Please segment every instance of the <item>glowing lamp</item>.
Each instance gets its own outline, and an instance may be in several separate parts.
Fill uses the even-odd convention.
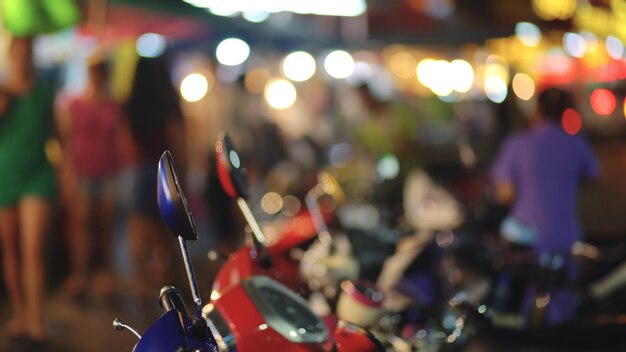
[[[576,135],[581,130],[582,126],[582,120],[579,114],[576,110],[570,108],[565,110],[562,116],[561,121],[562,127],[566,133],[572,135]]]
[[[616,97],[610,90],[606,89],[595,89],[591,94],[590,99],[591,107],[595,113],[601,116],[607,116],[611,115],[614,111],[616,107]]]

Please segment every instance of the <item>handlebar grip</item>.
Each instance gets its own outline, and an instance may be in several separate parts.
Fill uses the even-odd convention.
[[[167,312],[171,309],[175,309],[183,315],[188,317],[188,313],[187,309],[183,300],[181,291],[176,288],[172,286],[164,286],[161,290],[159,298],[159,302],[161,307]]]

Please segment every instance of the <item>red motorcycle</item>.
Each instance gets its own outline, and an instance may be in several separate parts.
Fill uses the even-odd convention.
[[[211,303],[203,308],[203,315],[207,320],[221,351],[255,351],[260,349],[278,351],[330,351],[333,347],[326,325],[309,307],[308,302],[279,282],[284,281],[300,284],[299,275],[293,273],[293,267],[285,258],[283,250],[275,250],[283,247],[268,247],[263,232],[253,216],[245,199],[248,195],[247,180],[238,155],[227,136],[223,133],[216,144],[218,177],[226,193],[235,198],[252,231],[254,243],[251,247],[243,248],[230,257],[227,263],[219,271],[211,295]],[[379,342],[365,330],[349,324],[342,324],[337,326],[335,333],[338,351],[356,352],[375,351],[383,351]],[[288,277],[284,274],[290,272],[292,276]]]
[[[226,134],[221,134],[216,142],[217,172],[220,183],[227,194],[235,199],[253,234],[253,245],[243,247],[231,255],[215,278],[212,289],[211,298],[215,299],[220,297],[221,293],[245,278],[254,275],[265,275],[276,280],[295,291],[300,291],[303,286],[299,268],[299,260],[292,257],[291,250],[319,236],[321,239],[329,236],[328,230],[320,235],[318,229],[333,216],[329,213],[303,212],[289,219],[282,224],[280,234],[275,242],[269,245],[259,225],[251,212],[246,200],[248,196],[248,182],[238,154],[234,148],[230,139]],[[338,185],[333,185],[327,176],[320,176],[320,182],[314,192],[329,192],[338,199],[342,197]]]

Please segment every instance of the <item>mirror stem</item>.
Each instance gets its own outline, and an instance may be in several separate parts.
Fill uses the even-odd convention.
[[[198,313],[201,309],[202,303],[197,286],[195,277],[185,238],[184,240],[181,236],[178,236],[179,243],[181,250],[189,282],[193,297],[196,307],[196,316],[198,316]]]
[[[240,197],[236,199],[238,205],[251,228],[256,240],[261,247],[266,247],[265,237],[260,228],[250,209],[248,205],[244,199]]]
[[[330,233],[325,223],[321,210],[317,201],[319,196],[319,190],[318,185],[308,192],[305,198],[305,202],[310,214],[315,228],[318,234],[318,237],[322,243],[326,244],[330,243],[331,239]]]
[[[118,331],[124,330],[125,329],[129,331],[135,335],[138,339],[139,339],[143,338],[140,332],[134,328],[124,323],[121,319],[115,318],[113,321],[113,327]]]

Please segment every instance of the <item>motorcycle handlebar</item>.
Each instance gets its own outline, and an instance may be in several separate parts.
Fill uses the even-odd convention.
[[[161,290],[159,298],[159,302],[161,307],[167,312],[171,309],[175,309],[183,315],[188,316],[187,309],[183,300],[181,291],[176,288],[172,286],[164,286]]]

